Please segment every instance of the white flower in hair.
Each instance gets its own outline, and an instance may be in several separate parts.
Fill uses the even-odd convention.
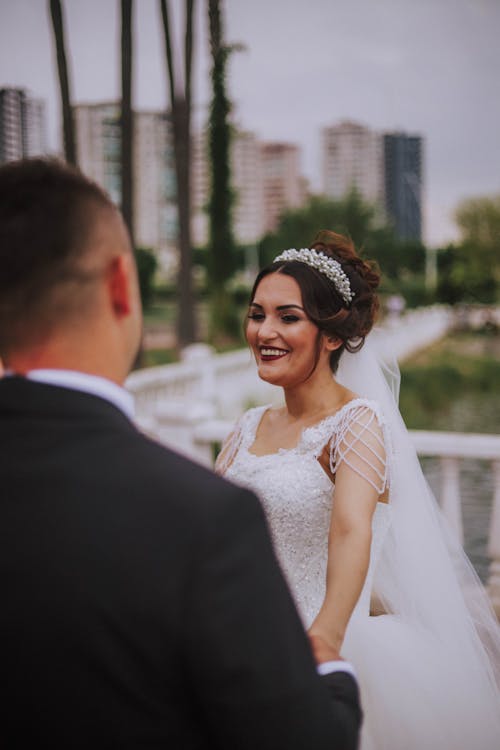
[[[348,305],[351,302],[355,295],[351,288],[349,280],[338,261],[324,254],[313,249],[303,248],[299,250],[292,248],[284,251],[274,259],[273,263],[280,261],[296,261],[304,263],[315,269],[325,275],[334,285],[339,294]]]

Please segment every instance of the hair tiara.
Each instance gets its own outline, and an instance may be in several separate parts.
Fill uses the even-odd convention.
[[[349,279],[343,270],[340,263],[336,260],[324,254],[313,249],[303,248],[299,250],[292,248],[284,251],[275,258],[273,263],[281,261],[296,261],[304,263],[320,272],[333,282],[336,290],[342,298],[348,304],[351,302],[355,295],[351,288]]]

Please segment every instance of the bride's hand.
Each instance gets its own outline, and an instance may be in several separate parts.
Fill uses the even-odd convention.
[[[342,660],[338,651],[325,640],[322,636],[310,633],[309,634],[309,638],[314,658],[317,664],[320,664],[325,662]]]

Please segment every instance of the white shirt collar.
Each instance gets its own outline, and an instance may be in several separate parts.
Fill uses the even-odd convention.
[[[123,388],[108,379],[98,376],[71,370],[55,369],[36,369],[28,372],[26,377],[30,380],[38,382],[67,388],[83,392],[100,397],[110,402],[118,408],[130,419],[134,419],[134,401],[132,395]]]

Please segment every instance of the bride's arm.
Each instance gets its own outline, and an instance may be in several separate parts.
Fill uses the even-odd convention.
[[[335,487],[330,526],[325,600],[310,629],[310,634],[322,636],[333,648],[340,650],[349,620],[363,587],[369,565],[372,530],[372,517],[381,494],[385,488],[385,455],[382,431],[372,411],[367,410],[357,415],[355,420],[348,425],[332,457],[331,468],[335,474]]]
[[[377,491],[345,464],[337,470],[330,528],[325,600],[310,629],[310,634],[322,636],[334,649],[340,650],[349,620],[363,587],[369,565],[371,538],[371,522],[378,498]]]

